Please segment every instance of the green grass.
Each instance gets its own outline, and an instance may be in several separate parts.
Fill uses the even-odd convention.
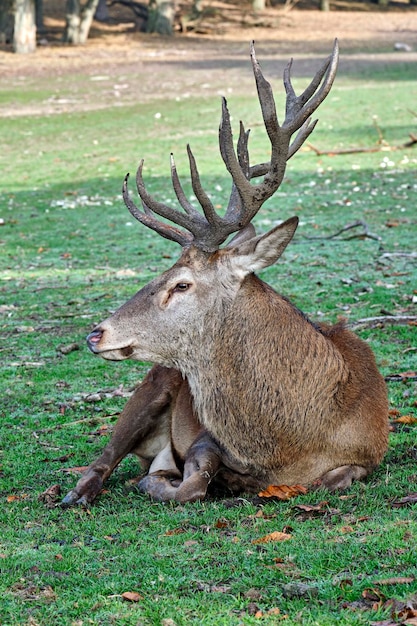
[[[86,394],[120,386],[128,389],[146,372],[146,364],[107,363],[90,355],[83,340],[91,327],[177,258],[179,249],[132,221],[119,196],[124,172],[134,170],[140,157],[146,156],[146,178],[150,190],[161,199],[173,198],[169,180],[169,151],[174,150],[183,180],[188,179],[184,144],[190,140],[199,163],[203,183],[218,205],[224,206],[230,185],[217,153],[218,98],[205,98],[142,104],[83,113],[12,117],[1,128],[1,273],[1,443],[0,624],[5,625],[107,625],[172,624],[182,625],[265,624],[363,625],[390,617],[389,598],[405,602],[417,592],[415,508],[392,506],[395,499],[417,491],[416,425],[401,426],[391,435],[390,449],[383,463],[365,484],[355,484],[345,496],[311,493],[286,503],[266,503],[244,498],[210,500],[192,505],[155,504],[133,490],[129,481],[139,473],[136,461],[127,458],[109,480],[108,489],[89,510],[48,508],[38,497],[49,485],[60,483],[64,495],[78,479],[62,470],[90,463],[104,446],[109,428],[126,400],[115,396],[89,403]],[[415,252],[417,245],[416,208],[417,194],[415,149],[329,157],[304,150],[290,162],[286,182],[255,219],[260,231],[296,213],[302,224],[280,263],[264,272],[262,276],[313,318],[335,321],[342,315],[350,321],[386,314],[415,314],[416,281]],[[352,76],[341,75],[319,114],[320,124],[310,141],[321,148],[366,147],[377,141],[373,115],[389,144],[401,145],[413,128],[416,91],[414,72],[400,63],[395,67]],[[359,333],[373,348],[383,375],[417,369],[416,330],[411,326],[388,326]],[[268,152],[255,97],[235,96],[229,102],[235,121],[241,117],[252,127],[251,161],[266,159]],[[388,382],[390,405],[402,415],[417,415],[415,381]],[[378,238],[310,239],[331,235],[354,220],[363,220]],[[36,102],[31,83],[5,95],[10,102]],[[252,542],[278,529],[292,535],[287,542],[258,544]],[[135,590],[141,596],[138,602],[123,601],[121,593]],[[76,342],[80,349],[64,355],[56,348]],[[316,505],[325,500],[317,513],[301,511],[297,505]],[[365,600],[369,589],[379,589],[381,601]],[[307,585],[307,595],[299,597],[301,583]],[[397,584],[377,584],[392,577]]]

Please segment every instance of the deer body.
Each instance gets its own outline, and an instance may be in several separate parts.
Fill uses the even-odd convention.
[[[245,467],[250,474],[258,479],[260,487],[270,484],[311,484],[331,470],[341,466],[362,466],[367,473],[380,462],[387,446],[387,406],[385,385],[368,346],[342,326],[322,327],[311,322],[288,301],[252,273],[245,276],[243,266],[270,263],[267,250],[261,250],[259,262],[256,258],[257,249],[251,258],[246,250],[255,246],[252,239],[241,246],[210,254],[192,249],[185,251],[180,261],[170,270],[147,286],[99,326],[100,341],[91,347],[103,357],[148,359],[179,370],[188,381],[195,410],[200,422],[226,452],[226,464],[231,470]],[[272,246],[270,253],[274,261],[277,254],[277,240],[284,246],[297,225],[293,218],[274,231],[272,237],[255,238]]]
[[[140,211],[130,200],[125,180],[124,199],[132,215],[161,234],[182,244],[183,252],[176,265],[149,283],[87,337],[91,351],[113,361],[129,358],[159,363],[158,376],[169,378],[166,396],[160,394],[165,384],[158,381],[136,393],[121,418],[109,447],[66,498],[67,502],[90,500],[101,479],[105,479],[123,455],[133,451],[152,460],[149,476],[140,483],[143,490],[160,499],[194,500],[205,495],[208,484],[215,477],[232,489],[254,490],[273,484],[310,484],[318,482],[331,489],[348,486],[354,478],[365,477],[381,460],[387,447],[388,413],[386,388],[369,347],[342,326],[316,325],[254,274],[276,262],[292,239],[299,220],[293,217],[264,235],[256,236],[250,221],[264,200],[281,184],[286,162],[312,129],[308,115],[327,94],[336,67],[332,56],[299,99],[294,94],[288,75],[284,78],[287,94],[287,114],[283,126],[278,125],[271,91],[254,59],[254,70],[265,123],[272,145],[271,162],[250,168],[247,150],[248,135],[241,126],[237,158],[234,154],[227,109],[224,105],[219,139],[222,156],[233,179],[231,199],[224,218],[219,218],[201,187],[193,156],[189,153],[194,192],[203,208],[204,218],[186,199],[172,165],[173,186],[185,213],[179,213],[151,198],[144,187],[141,164],[136,179],[144,210]],[[156,220],[154,212],[176,223],[190,233]],[[250,177],[266,174],[262,183],[252,186]],[[223,248],[219,246],[235,230],[239,234]],[[299,133],[290,145],[291,134],[299,129]],[[323,87],[318,85],[328,69]]]

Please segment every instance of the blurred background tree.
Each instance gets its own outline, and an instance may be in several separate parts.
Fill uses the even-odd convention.
[[[143,31],[171,36],[175,29],[186,32],[195,28],[206,15],[214,13],[220,9],[212,6],[211,0],[145,0],[141,2],[134,0],[65,0],[65,24],[63,28],[62,41],[68,44],[77,45],[86,43],[94,18],[99,22],[109,22],[109,8],[116,4],[122,5],[129,8],[135,16],[135,21]],[[30,53],[35,51],[37,38],[45,35],[43,0],[0,0],[0,44],[10,43],[14,52],[21,53]],[[227,0],[227,4],[245,16],[252,12],[258,15],[267,10],[288,11],[299,6],[304,9],[328,11],[340,9],[338,0]],[[393,5],[400,9],[417,5],[417,0],[357,0],[352,3],[352,8],[362,6],[377,10],[375,4],[385,11]],[[46,10],[55,4],[45,3]]]

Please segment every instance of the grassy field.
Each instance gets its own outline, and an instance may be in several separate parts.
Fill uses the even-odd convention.
[[[218,206],[225,206],[230,185],[219,157],[216,137],[220,98],[209,96],[66,114],[9,117],[1,126],[0,234],[2,366],[0,375],[1,441],[0,625],[7,626],[160,625],[317,624],[321,626],[405,623],[417,615],[417,520],[412,494],[417,492],[416,326],[388,325],[357,331],[371,344],[382,372],[387,378],[392,417],[414,417],[394,426],[385,460],[366,483],[357,483],[346,494],[308,493],[285,503],[252,498],[222,498],[189,505],[155,504],[135,491],[130,481],[140,472],[135,459],[126,459],[110,479],[107,489],[89,510],[64,510],[39,498],[50,485],[59,484],[64,495],[79,478],[71,468],[88,465],[103,447],[126,399],[122,397],[143,375],[149,365],[105,362],[90,355],[83,340],[91,327],[177,258],[179,248],[133,222],[119,197],[123,176],[146,156],[145,175],[150,191],[165,201],[174,198],[169,179],[169,151],[174,151],[182,180],[188,179],[184,145],[190,140],[205,184]],[[291,161],[283,186],[255,218],[259,232],[296,213],[302,222],[294,240],[279,263],[261,276],[314,319],[332,321],[345,317],[352,324],[365,317],[416,314],[417,156],[415,148],[321,157],[306,148]],[[315,147],[331,150],[377,145],[377,126],[390,146],[402,145],[415,125],[416,67],[399,63],[397,67],[341,76],[320,112],[320,123],[311,140]],[[255,95],[230,97],[235,128],[240,117],[253,129],[250,148],[253,163],[269,156]],[[23,104],[49,98],[48,86],[36,91],[2,92],[0,98]],[[264,541],[274,530],[286,533],[286,541]],[[333,235],[356,220],[364,225]]]

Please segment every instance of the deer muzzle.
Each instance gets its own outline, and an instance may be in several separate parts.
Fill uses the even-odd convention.
[[[100,342],[104,334],[102,330],[96,329],[95,329],[88,335],[86,339],[88,347],[93,353],[97,353],[99,352],[98,345]]]
[[[120,345],[118,343],[115,345],[110,341],[108,329],[99,327],[97,327],[88,335],[86,339],[88,347],[94,354],[99,355],[103,358],[109,360],[123,360],[131,357],[134,351],[134,349],[130,341],[124,342]]]

